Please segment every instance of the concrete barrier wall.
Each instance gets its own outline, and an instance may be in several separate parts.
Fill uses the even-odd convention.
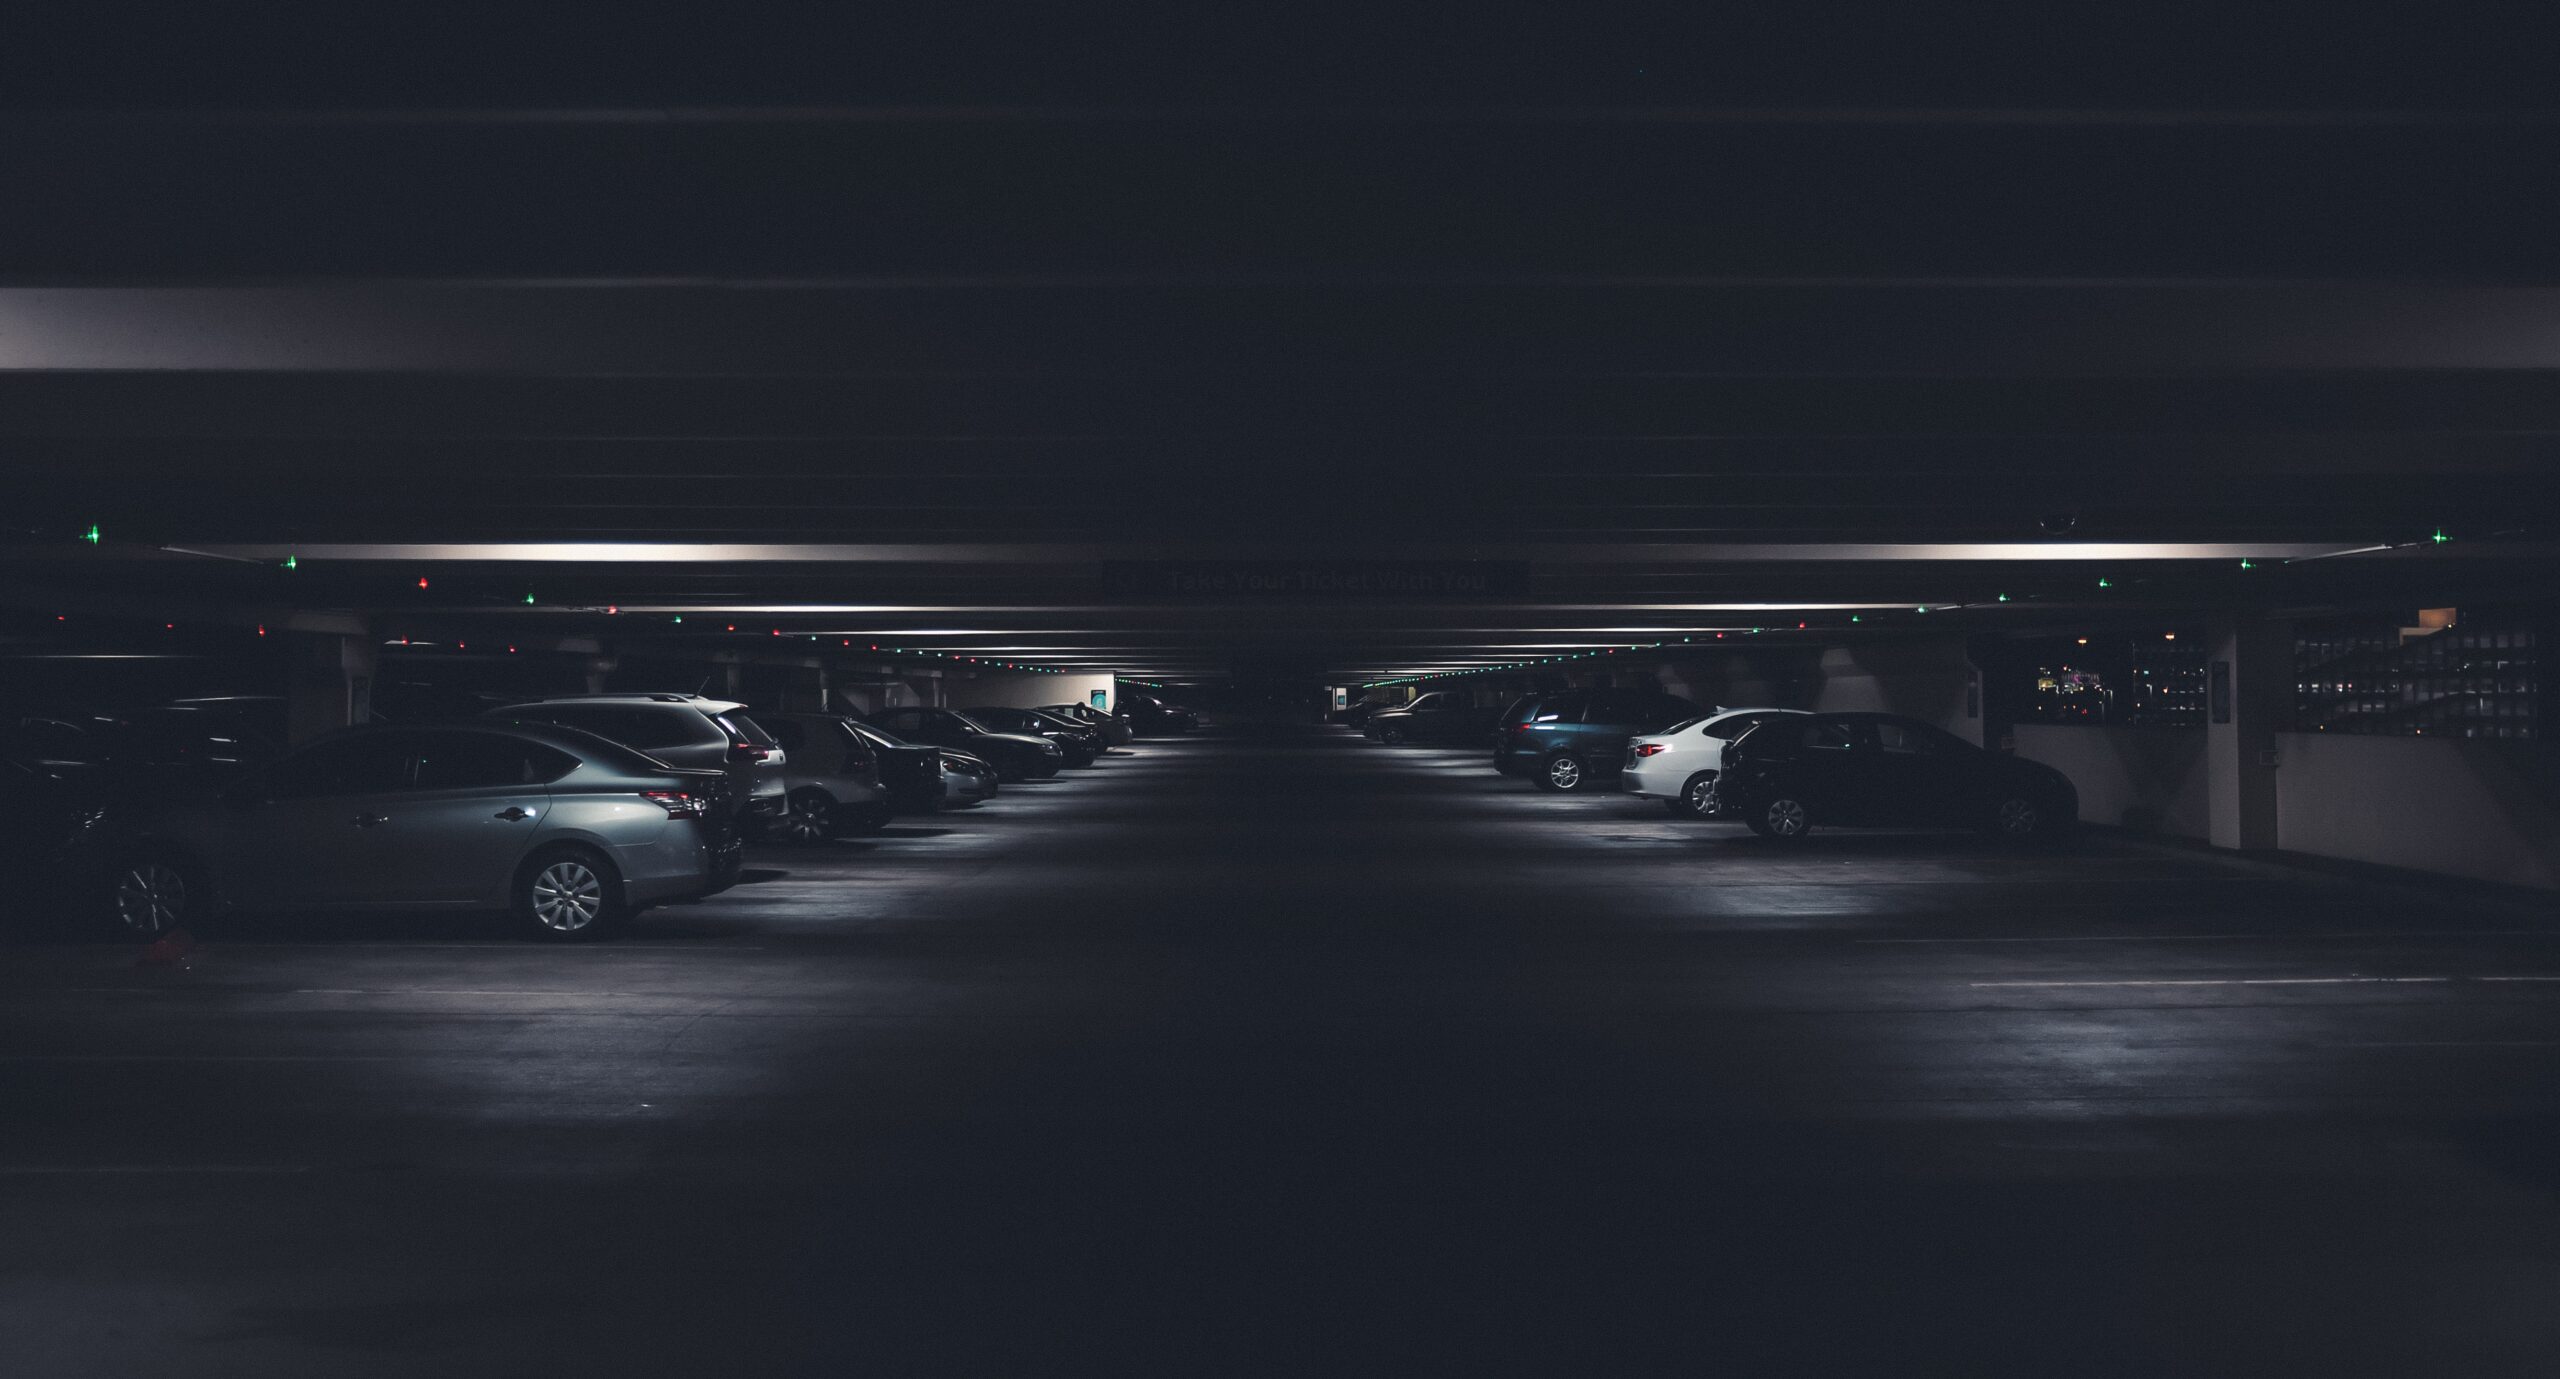
[[[2052,767],[2068,777],[2079,794],[2081,818],[2086,822],[2199,840],[2209,837],[2204,732],[2193,729],[2074,725],[2020,724],[2013,729],[2017,756]]]
[[[2522,744],[2440,738],[2278,733],[2276,848],[2287,851],[2541,888],[2560,888],[2560,789],[2550,753]],[[2204,732],[2178,729],[2021,724],[2014,729],[2017,755],[2059,769],[2079,791],[2083,821],[2199,840],[2210,838]]]
[[[2524,744],[2441,738],[2289,733],[2278,735],[2278,845],[2285,850],[2543,888],[2560,888],[2560,801],[2546,755]]]

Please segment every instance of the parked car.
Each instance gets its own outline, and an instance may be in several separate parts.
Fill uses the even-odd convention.
[[[942,782],[939,808],[950,809],[975,807],[994,797],[1000,790],[999,774],[992,764],[972,754],[949,749],[937,749]]]
[[[1128,719],[1135,736],[1149,736],[1188,733],[1198,728],[1198,716],[1191,710],[1142,693],[1124,692],[1119,695],[1119,712]]]
[[[744,704],[679,693],[625,693],[549,697],[489,709],[485,717],[525,722],[546,722],[584,729],[677,767],[723,771],[733,783],[733,806],[751,829],[781,818],[787,807],[787,755],[773,738],[745,712]]]
[[[247,769],[282,755],[287,737],[284,699],[276,696],[220,696],[176,700],[125,713],[66,710],[25,713],[11,721],[0,737],[0,751],[65,780],[92,774],[114,778],[120,785],[217,787]]]
[[[949,797],[945,758],[956,754],[930,744],[909,742],[859,718],[834,716],[842,726],[869,745],[880,764],[881,779],[889,792],[893,814],[930,813],[947,806]]]
[[[852,833],[872,833],[886,826],[895,810],[882,776],[882,762],[872,745],[837,715],[760,712],[755,719],[777,742],[785,754],[786,811],[768,827],[772,835],[787,842],[815,843]]]
[[[1068,766],[1081,768],[1092,765],[1104,750],[1101,735],[1092,728],[1036,710],[996,706],[973,706],[963,711],[973,720],[994,731],[1040,737],[1055,743],[1061,748]]]
[[[2077,825],[2077,793],[2061,773],[2039,763],[1985,751],[1925,722],[1888,714],[1848,713],[1777,719],[1760,724],[1726,746],[1716,791],[1720,803],[1763,837],[1798,839],[1816,825],[1970,827],[2014,843],[2056,837]]]
[[[528,936],[560,940],[595,939],[650,903],[715,891],[736,874],[737,838],[722,804],[730,785],[722,771],[676,768],[595,734],[559,725],[473,720],[444,727],[360,728],[323,738],[207,797],[169,796],[137,810],[113,868],[110,910],[127,935],[150,938],[225,908],[505,908]]]
[[[1380,700],[1361,700],[1329,713],[1327,718],[1354,728],[1364,729],[1368,720],[1378,712],[1400,707],[1398,703]]]
[[[1594,781],[1620,771],[1628,741],[1635,736],[1658,733],[1678,723],[1702,716],[1705,710],[1685,698],[1646,688],[1597,688],[1538,693],[1517,699],[1501,716],[1494,752],[1494,768],[1507,774],[1526,775],[1541,789],[1571,793],[1591,789]]]
[[[957,710],[911,706],[883,710],[869,716],[867,721],[908,740],[950,748],[976,756],[995,766],[1002,780],[1013,781],[1053,776],[1064,766],[1065,752],[1058,744],[1040,736],[1000,733]]]
[[[1726,744],[1760,723],[1777,717],[1803,716],[1803,711],[1772,708],[1722,709],[1654,735],[1631,738],[1623,763],[1622,788],[1629,793],[1661,800],[1672,814],[1688,817],[1708,818],[1716,809],[1714,788]]]
[[[1492,709],[1473,706],[1462,693],[1439,691],[1422,695],[1409,704],[1380,711],[1368,717],[1363,732],[1390,746],[1405,743],[1481,745],[1492,731],[1498,714]]]
[[[1066,718],[1095,729],[1101,734],[1105,748],[1127,746],[1134,740],[1135,732],[1125,719],[1085,704],[1068,703],[1041,707],[1041,711]]]
[[[49,770],[39,763],[0,756],[0,929],[43,923],[53,926],[93,911],[103,889],[107,811],[97,779]]]

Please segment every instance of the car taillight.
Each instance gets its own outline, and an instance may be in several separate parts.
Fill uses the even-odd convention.
[[[1669,749],[1663,744],[1636,744],[1632,750],[1632,755],[1639,758],[1648,757],[1661,753]]]
[[[1509,725],[1510,731],[1517,733],[1524,733],[1536,726],[1529,721]]]
[[[730,759],[738,761],[761,761],[767,759],[771,754],[769,749],[747,742],[736,742],[731,745],[729,752]]]
[[[640,792],[642,797],[665,808],[670,818],[689,819],[701,819],[708,816],[710,802],[708,798],[681,791],[649,790]]]

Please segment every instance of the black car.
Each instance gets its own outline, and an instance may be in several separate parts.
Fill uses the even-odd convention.
[[[1119,695],[1118,712],[1128,720],[1136,736],[1148,736],[1186,733],[1198,728],[1198,717],[1192,710],[1160,700],[1150,695],[1132,692]]]
[[[104,838],[108,813],[94,779],[68,777],[35,763],[0,757],[0,929],[56,925],[67,919],[90,917],[97,909],[92,898],[102,892],[109,858]]]
[[[1654,689],[1630,687],[1581,689],[1532,694],[1515,701],[1500,717],[1495,740],[1494,767],[1503,774],[1526,775],[1540,788],[1560,792],[1586,791],[1602,776],[1614,776],[1621,770],[1629,738],[1657,733],[1706,713],[1695,702]]]
[[[1363,733],[1391,746],[1406,743],[1482,745],[1492,731],[1497,718],[1496,710],[1474,706],[1463,694],[1441,690],[1421,696],[1409,704],[1376,712],[1363,724]]]
[[[1329,713],[1328,719],[1356,728],[1364,728],[1368,720],[1377,713],[1400,706],[1386,701],[1361,700]]]
[[[1066,761],[1063,747],[1043,737],[999,732],[956,710],[916,706],[886,709],[868,716],[868,722],[909,741],[951,748],[980,757],[996,767],[1001,780],[1010,782],[1056,775]]]
[[[1057,744],[1065,754],[1067,766],[1080,768],[1092,765],[1100,757],[1104,745],[1100,732],[1092,727],[1037,710],[1002,706],[972,706],[962,711],[971,719],[997,732],[1041,737]]]
[[[882,785],[888,790],[893,814],[930,813],[942,808],[944,793],[942,762],[947,750],[934,745],[910,742],[861,719],[840,717],[835,720],[869,745],[878,761]]]
[[[1716,789],[1719,804],[1764,837],[1795,840],[1817,824],[1974,828],[2014,843],[2053,838],[2068,832],[2077,822],[2077,794],[2066,778],[2048,766],[1981,749],[1925,722],[1887,714],[1838,713],[1772,720],[1757,726],[1726,746]]]

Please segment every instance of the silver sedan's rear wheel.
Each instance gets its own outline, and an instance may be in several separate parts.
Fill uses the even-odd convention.
[[[582,941],[601,937],[619,917],[618,882],[603,859],[583,850],[547,852],[528,864],[519,878],[514,909],[533,937],[555,941]]]
[[[1679,796],[1671,802],[1674,812],[1690,817],[1705,818],[1714,814],[1716,806],[1714,792],[1715,776],[1713,772],[1701,772],[1694,775],[1685,783]]]

